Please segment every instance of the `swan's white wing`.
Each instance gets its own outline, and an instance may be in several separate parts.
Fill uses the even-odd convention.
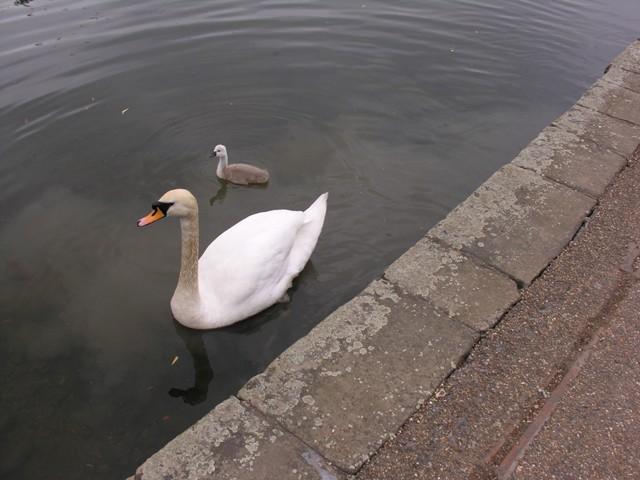
[[[257,307],[263,303],[271,304],[275,301],[283,280],[287,275],[288,259],[298,233],[305,220],[304,212],[285,210],[275,210],[256,214],[246,218],[223,233],[210,244],[199,260],[200,294],[204,297],[215,297],[215,303],[222,308],[243,305],[242,309],[252,310],[253,304]]]

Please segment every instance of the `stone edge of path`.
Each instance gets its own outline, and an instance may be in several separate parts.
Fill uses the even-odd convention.
[[[640,41],[636,41],[616,57],[603,75],[572,107],[541,132],[513,161],[500,169],[387,269],[382,278],[374,281],[360,294],[342,306],[272,362],[266,370],[252,379],[235,395],[215,408],[195,425],[174,439],[137,469],[135,479],[256,479],[261,478],[338,480],[357,472],[364,462],[423,404],[469,352],[481,334],[494,326],[519,298],[519,290],[532,282],[573,238],[606,188],[640,142]]]

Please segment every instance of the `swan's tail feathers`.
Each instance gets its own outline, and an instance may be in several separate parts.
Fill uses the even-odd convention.
[[[328,192],[325,192],[316,199],[313,204],[304,211],[305,215],[305,223],[311,223],[315,221],[319,221],[321,230],[323,224],[327,206]]]
[[[296,240],[290,255],[289,271],[294,275],[299,274],[303,269],[315,248],[323,226],[326,213],[327,205],[328,192],[321,195],[315,200],[313,204],[304,211],[305,218],[304,223],[298,232]]]

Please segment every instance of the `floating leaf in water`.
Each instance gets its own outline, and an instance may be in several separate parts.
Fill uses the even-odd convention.
[[[179,358],[178,356],[174,356],[174,357],[171,363],[172,366],[177,362]]]
[[[122,116],[123,115],[129,110],[128,106],[127,108],[123,109],[121,112]]]

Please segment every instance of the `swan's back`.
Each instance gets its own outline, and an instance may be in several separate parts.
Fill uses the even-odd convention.
[[[260,290],[271,288],[278,283],[286,270],[287,260],[295,242],[297,233],[304,222],[304,212],[284,210],[274,210],[251,215],[224,232],[213,241],[205,251],[199,260],[200,274],[200,285],[207,292],[214,289],[218,301],[222,303],[235,303],[244,301]]]
[[[327,193],[320,196],[306,211],[274,210],[251,215],[221,234],[207,248],[199,260],[199,285],[201,297],[207,305],[207,310],[225,312],[223,323],[228,324],[256,313],[273,304],[285,294],[295,276],[301,272],[313,252],[322,229],[326,211]]]

